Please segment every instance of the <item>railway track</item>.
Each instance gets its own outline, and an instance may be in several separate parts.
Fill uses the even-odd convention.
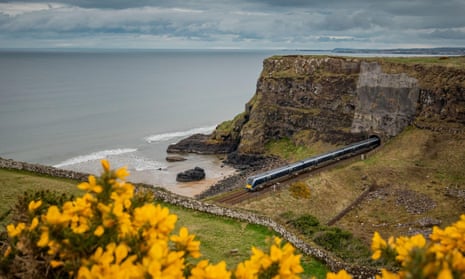
[[[264,194],[280,190],[283,185],[285,185],[280,183],[282,182],[294,179],[299,175],[291,175],[285,178],[265,184],[261,189],[252,192],[247,190],[243,188],[237,190],[231,191],[231,192],[214,199],[215,202],[230,205],[234,205],[247,200],[252,199],[257,199],[264,196]]]

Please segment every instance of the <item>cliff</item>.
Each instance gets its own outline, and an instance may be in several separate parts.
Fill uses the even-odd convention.
[[[219,125],[214,133],[204,142],[206,146],[229,145],[227,152],[236,149],[241,153],[252,154],[263,154],[267,143],[283,139],[290,139],[294,145],[309,145],[318,141],[334,144],[345,144],[375,134],[385,139],[397,136],[406,126],[413,125],[426,129],[439,130],[449,133],[463,133],[465,129],[465,57],[399,58],[360,58],[309,56],[277,56],[266,59],[263,64],[263,70],[258,80],[255,95],[246,105],[245,111],[232,120]],[[208,153],[206,149],[198,148],[190,151]],[[178,151],[175,145],[172,150]]]

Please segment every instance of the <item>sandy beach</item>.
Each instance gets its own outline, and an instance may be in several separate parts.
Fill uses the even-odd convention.
[[[128,168],[130,175],[127,179],[134,183],[143,183],[164,188],[174,193],[189,197],[193,197],[207,189],[220,180],[234,174],[238,171],[229,166],[222,163],[223,156],[190,154],[181,155],[187,160],[178,162],[166,162],[165,167],[159,169],[139,170]],[[199,167],[204,169],[206,174],[206,178],[200,181],[183,183],[176,181],[176,174],[195,167]],[[64,168],[71,170],[90,173],[98,175],[101,169],[99,161],[94,161],[81,164],[77,164]],[[116,162],[112,162],[111,158],[108,158],[112,168],[124,167]]]
[[[168,167],[160,170],[136,171],[131,171],[130,181],[144,183],[165,188],[174,193],[185,196],[192,197],[207,189],[220,180],[236,173],[235,169],[227,165],[222,164],[221,157],[213,155],[207,155],[187,154],[182,156],[187,159],[186,161],[176,162],[171,162],[167,163]],[[203,180],[192,182],[176,182],[176,175],[178,173],[195,167],[199,167],[205,170],[206,176]]]

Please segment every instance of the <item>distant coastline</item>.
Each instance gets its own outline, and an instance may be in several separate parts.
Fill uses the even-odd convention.
[[[297,51],[310,52],[326,52],[338,54],[379,54],[402,55],[449,55],[456,56],[465,55],[465,48],[445,47],[438,48],[407,48],[385,49],[366,49],[344,48],[337,48],[330,50],[312,50],[300,49]]]

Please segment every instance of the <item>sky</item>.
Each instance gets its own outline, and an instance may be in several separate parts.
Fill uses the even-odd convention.
[[[378,49],[448,47],[465,47],[465,0],[237,0],[57,0],[52,2],[30,1],[0,1],[0,48],[91,48],[156,49],[322,49],[345,48],[374,48]]]

